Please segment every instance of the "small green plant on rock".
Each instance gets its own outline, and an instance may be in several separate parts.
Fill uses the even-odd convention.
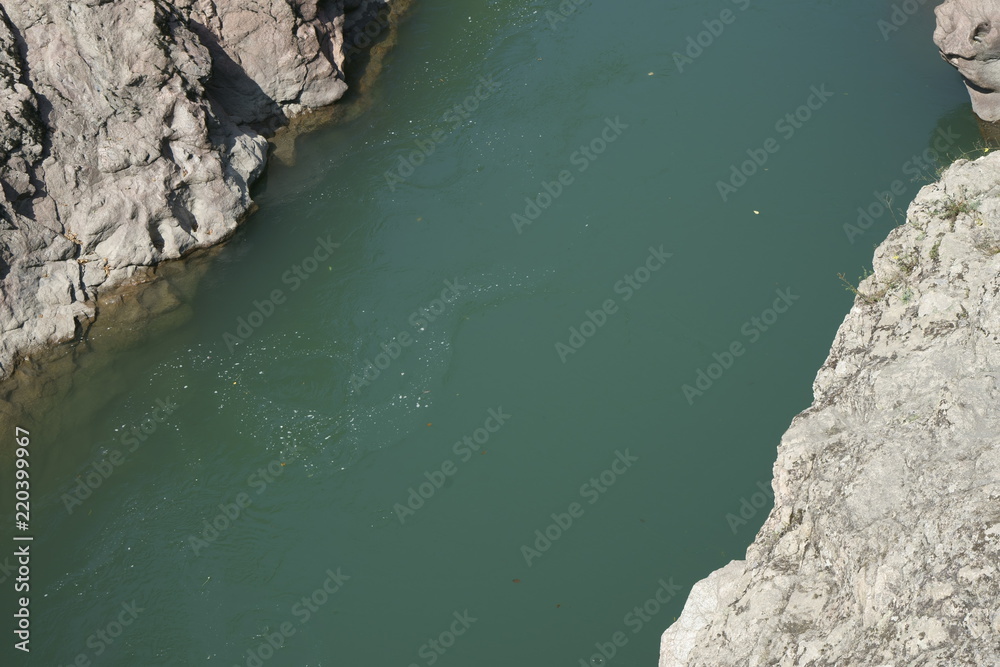
[[[846,290],[850,292],[867,304],[874,304],[887,295],[902,286],[905,282],[902,272],[897,273],[892,277],[884,282],[873,292],[867,294],[859,290],[861,282],[874,274],[866,268],[859,277],[857,286],[849,281],[842,272],[837,275],[844,285]]]
[[[996,242],[984,242],[986,241],[976,244],[976,249],[987,255],[992,256],[1000,254],[1000,245]]]
[[[964,197],[957,197],[949,196],[935,212],[946,220],[952,222],[952,231],[954,231],[954,223],[961,214],[968,214],[978,210],[979,202],[971,202]]]
[[[837,273],[838,277],[844,285],[845,289],[868,304],[874,304],[878,298],[862,293],[857,286],[852,283],[846,278],[844,273]],[[871,274],[866,268],[863,275],[858,278],[858,285]]]
[[[917,264],[917,259],[915,253],[909,253],[904,255],[894,255],[893,258],[896,264],[905,275],[910,275]]]

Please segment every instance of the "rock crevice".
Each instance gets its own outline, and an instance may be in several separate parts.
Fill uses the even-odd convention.
[[[335,103],[347,90],[345,38],[387,11],[389,0],[183,0],[176,2],[129,0],[20,0],[0,6],[0,380],[9,375],[17,360],[34,349],[73,339],[94,319],[98,293],[143,276],[147,267],[226,240],[251,210],[250,185],[261,175],[268,155],[267,136],[299,114]]]

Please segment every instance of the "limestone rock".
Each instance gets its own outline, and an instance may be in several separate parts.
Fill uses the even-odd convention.
[[[948,0],[935,8],[937,24],[934,34],[934,40],[944,58],[960,72],[966,84],[975,112],[981,119],[991,122],[1000,121],[1000,0]]]
[[[0,380],[7,376],[17,358],[36,346],[73,339],[94,316],[98,293],[145,273],[141,269],[223,241],[233,233],[252,207],[248,188],[261,175],[268,154],[266,136],[297,114],[333,103],[346,92],[344,31],[375,15],[388,3],[374,0],[184,0],[19,0],[0,6]]]
[[[993,154],[972,162],[961,160],[949,168],[938,183],[924,187],[908,209],[908,221],[875,250],[874,274],[859,286],[860,296],[837,333],[830,355],[814,380],[814,405],[796,417],[780,442],[774,473],[775,506],[743,560],[731,563],[695,586],[681,616],[662,636],[660,667],[775,666],[839,666],[872,667],[1000,665],[1000,330],[1000,155]]]

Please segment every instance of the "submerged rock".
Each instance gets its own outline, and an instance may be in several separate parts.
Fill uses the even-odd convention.
[[[76,338],[94,317],[100,291],[146,278],[147,267],[220,242],[230,236],[252,208],[248,187],[262,174],[268,151],[266,136],[298,114],[336,102],[346,92],[345,62],[351,50],[344,42],[388,6],[382,0],[183,0],[173,3],[132,0],[61,2],[53,0],[20,0],[0,7],[0,380],[9,375],[16,360],[34,348]]]
[[[734,561],[694,586],[681,617],[663,634],[659,667],[804,666],[1000,665],[1000,271],[1000,154],[971,161],[959,160],[934,184],[924,187],[908,209],[907,223],[893,231],[875,252],[874,274],[858,285],[859,298],[839,329],[829,356],[815,379],[813,406],[795,418],[780,442],[774,473],[775,506],[742,561]]]

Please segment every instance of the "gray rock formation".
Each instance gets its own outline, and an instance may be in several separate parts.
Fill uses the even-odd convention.
[[[1000,154],[991,154],[974,162],[958,161],[935,184],[924,187],[908,209],[907,223],[893,231],[875,252],[874,273],[859,286],[859,297],[837,333],[830,355],[814,380],[814,405],[796,417],[780,442],[774,470],[775,506],[742,561],[734,561],[694,586],[681,616],[662,636],[659,667],[870,666],[1000,666]]]
[[[69,0],[18,0],[0,5],[0,380],[9,374],[18,357],[38,347],[75,338],[94,317],[98,292],[144,276],[146,267],[219,242],[230,236],[252,207],[248,188],[262,172],[267,156],[266,136],[297,114],[333,103],[345,93],[345,52],[350,52],[351,38],[386,8],[382,0]]]
[[[943,58],[957,69],[965,81],[975,113],[983,120],[991,122],[1000,121],[1000,0],[948,0],[934,9],[938,21],[933,38]]]

